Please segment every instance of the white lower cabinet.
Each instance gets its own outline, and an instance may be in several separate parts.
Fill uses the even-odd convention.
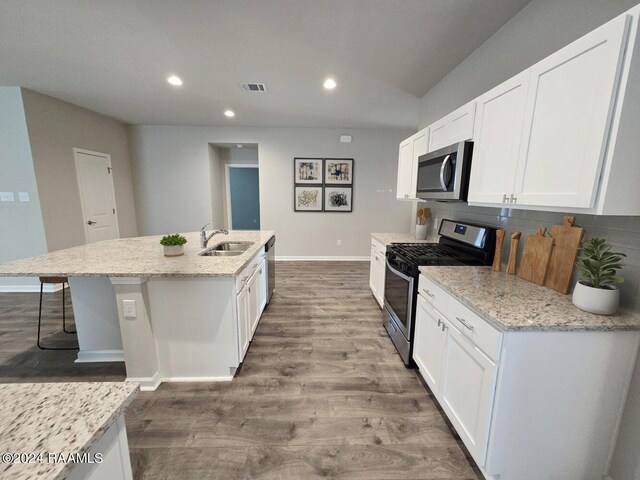
[[[384,301],[384,292],[386,266],[385,258],[386,247],[376,240],[372,240],[370,267],[370,288],[374,296],[374,297],[381,307],[383,307]]]
[[[266,259],[261,251],[238,276],[236,282],[236,290],[237,294],[236,301],[238,332],[238,340],[240,359],[241,363],[247,351],[265,307],[266,307],[267,289]]]
[[[640,331],[500,331],[426,276],[420,275],[417,304],[413,356],[420,373],[487,480],[521,480],[558,479],[601,480],[606,476],[610,454],[617,438],[618,428],[640,341]]]
[[[419,293],[417,303],[415,333],[415,338],[421,340],[415,342],[414,346],[413,357],[424,379],[434,393],[440,392],[441,366],[445,336],[442,319],[427,303],[425,299]]]
[[[477,463],[484,464],[496,381],[497,366],[474,345],[473,341],[463,334],[449,321],[426,301],[421,290],[418,296],[413,357],[424,379],[439,402]]]
[[[442,362],[441,379],[441,405],[474,458],[482,459],[486,458],[487,444],[496,382],[497,366],[487,357],[466,337],[451,324],[444,321],[445,338]]]
[[[240,362],[244,359],[249,346],[251,336],[250,333],[249,310],[247,287],[245,286],[237,296],[237,304],[238,324],[240,351]]]

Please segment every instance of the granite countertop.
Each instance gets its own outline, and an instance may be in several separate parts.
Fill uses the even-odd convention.
[[[433,242],[437,240],[427,238],[427,240],[417,240],[414,233],[371,233],[371,236],[386,246],[392,243],[428,243]]]
[[[574,306],[569,295],[564,295],[543,286],[539,286],[513,275],[508,275],[503,272],[493,272],[490,267],[442,267],[423,267],[419,268],[423,274],[447,291],[499,330],[506,331],[576,331],[617,330],[640,330],[640,315],[622,311],[610,316],[592,314],[581,310]]]
[[[113,383],[93,382],[89,383],[36,383],[0,384],[0,402],[2,406],[0,413],[0,453],[43,453],[46,459],[47,453],[86,453],[131,402],[139,391],[139,384],[131,382]],[[5,480],[47,479],[64,479],[74,464],[48,463],[45,459],[42,463],[0,464],[0,477]]]
[[[228,235],[217,234],[209,242],[208,248],[227,241],[250,241],[255,243],[240,256],[218,257],[198,256],[202,250],[199,245],[199,231],[183,234],[189,240],[185,246],[185,255],[177,257],[165,257],[159,242],[162,236],[137,237],[103,241],[56,251],[42,255],[0,264],[0,277],[31,276],[64,276],[68,277],[89,276],[132,277],[190,277],[233,276],[237,274],[270,238],[274,235],[274,231],[230,231]]]

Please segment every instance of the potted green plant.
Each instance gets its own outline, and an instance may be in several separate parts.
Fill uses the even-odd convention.
[[[604,238],[593,237],[585,241],[582,246],[581,253],[576,262],[576,266],[580,274],[579,279],[575,287],[572,298],[574,305],[583,310],[593,313],[606,315],[615,313],[619,306],[620,291],[615,284],[623,283],[624,279],[616,273],[623,266],[621,260],[626,254],[611,252],[611,247]]]
[[[172,256],[179,256],[184,254],[184,246],[187,242],[187,240],[184,236],[177,234],[169,234],[162,237],[160,243],[164,248],[164,255],[169,257]]]

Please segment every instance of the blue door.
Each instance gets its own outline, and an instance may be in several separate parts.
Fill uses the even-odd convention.
[[[231,209],[231,219],[232,229],[237,230],[260,230],[259,182],[259,168],[249,168],[229,167],[229,178]]]

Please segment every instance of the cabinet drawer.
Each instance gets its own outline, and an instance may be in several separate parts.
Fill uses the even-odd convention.
[[[254,256],[240,272],[236,277],[236,293],[239,293],[243,287],[247,282],[264,258],[264,249],[262,249]]]
[[[454,298],[450,298],[447,318],[463,335],[472,340],[474,344],[490,358],[495,361],[499,360],[502,336],[502,333],[494,328],[479,316]]]
[[[446,316],[450,295],[430,280],[423,275],[421,275],[419,279],[418,292],[427,302],[430,305],[442,314]]]

